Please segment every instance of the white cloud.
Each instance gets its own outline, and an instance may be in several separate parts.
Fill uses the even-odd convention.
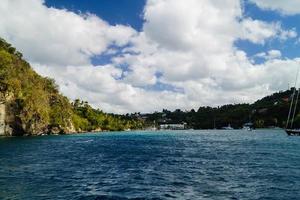
[[[153,91],[146,91],[142,89],[133,87],[132,85],[116,80],[121,74],[121,70],[111,65],[93,67],[87,66],[71,66],[55,68],[55,67],[44,66],[37,64],[33,64],[36,71],[43,75],[46,75],[55,78],[64,94],[73,99],[79,98],[90,102],[94,106],[105,110],[111,112],[123,113],[136,111],[137,112],[141,111],[141,112],[157,110],[162,110],[167,105],[174,108],[182,108],[196,106],[195,102],[190,101],[184,94],[168,91],[159,92]]]
[[[48,8],[42,4],[43,0],[29,0],[25,1],[15,0],[2,0],[0,6],[0,35],[19,48],[29,60],[45,64],[66,65],[70,64],[75,65],[89,64],[91,56],[99,54],[105,51],[110,44],[115,44],[121,46],[127,43],[129,38],[136,33],[131,27],[121,25],[111,26],[96,16],[91,14],[76,14],[70,11],[52,8]]]
[[[253,56],[256,57],[263,58],[267,60],[277,59],[281,58],[282,54],[281,55],[281,51],[277,50],[271,50],[267,52],[262,52],[255,55]]]
[[[228,50],[226,49],[221,49],[224,47],[219,43],[227,43],[226,47],[235,39],[234,34],[238,29],[236,18],[241,16],[240,2],[236,0],[226,0],[222,3],[217,1],[212,1],[204,0],[200,1],[196,0],[189,0],[188,2],[177,0],[172,1],[168,0],[159,1],[149,0],[145,8],[144,19],[145,17],[144,32],[148,38],[160,45],[160,47],[172,50],[180,50],[184,51],[193,49],[196,47],[205,47],[206,51],[215,51],[217,46],[221,51]],[[222,38],[212,35],[219,31],[218,35],[222,35]],[[209,41],[210,45],[206,45]]]
[[[12,43],[21,50],[40,74],[55,78],[64,94],[71,98],[81,98],[106,111],[119,113],[140,111],[146,112],[164,109],[189,109],[204,105],[220,105],[226,103],[251,102],[264,95],[287,87],[289,80],[293,80],[293,75],[299,60],[281,60],[281,51],[275,50],[259,55],[266,58],[266,62],[259,65],[252,64],[246,53],[235,46],[235,42],[241,39],[263,45],[269,40],[277,39],[282,41],[298,36],[295,30],[284,30],[279,22],[270,23],[243,17],[241,2],[237,0],[185,0],[148,0],[144,9],[144,23],[142,31],[138,32],[128,26],[120,25],[112,26],[93,14],[77,14],[70,11],[51,8],[47,8],[41,0],[29,0],[25,2],[21,0],[3,0],[0,5],[0,35]],[[112,55],[112,62],[103,66],[92,66],[90,58],[94,56],[103,54]],[[174,89],[154,90],[158,82]],[[112,44],[123,48],[109,48]]]
[[[279,58],[281,57],[281,52],[278,50],[270,50],[268,53],[270,59]]]
[[[272,10],[277,11],[285,15],[291,15],[300,14],[300,1],[298,0],[250,0],[250,2],[254,3],[259,7],[265,10]]]
[[[295,28],[288,30],[281,30],[279,36],[280,39],[282,40],[286,40],[290,38],[296,38],[298,35]]]
[[[242,31],[241,39],[246,39],[254,43],[260,44],[264,44],[267,38],[268,39],[273,38],[277,38],[284,41],[290,38],[294,38],[297,37],[297,33],[295,29],[285,30],[282,28],[280,23],[276,22],[268,23],[263,21],[250,19],[251,18],[248,18],[241,21]]]

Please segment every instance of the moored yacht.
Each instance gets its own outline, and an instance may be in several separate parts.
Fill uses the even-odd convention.
[[[300,87],[297,91],[296,89],[298,77],[299,71],[299,67],[296,76],[295,87],[293,88],[293,92],[292,97],[288,114],[287,123],[286,121],[286,126],[285,130],[288,135],[291,136],[300,136],[300,129],[298,128],[294,128],[294,121],[296,113],[298,101],[300,91]]]
[[[231,124],[227,124],[229,125],[225,127],[222,127],[223,130],[233,130],[233,127],[232,129]]]
[[[251,131],[253,130],[253,123],[249,122],[244,124],[242,129],[244,130]]]

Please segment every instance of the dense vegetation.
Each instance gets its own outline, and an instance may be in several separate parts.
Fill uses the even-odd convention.
[[[242,104],[226,105],[219,107],[200,107],[196,112],[194,109],[187,111],[176,110],[172,112],[164,109],[162,112],[156,112],[152,114],[146,114],[142,117],[147,118],[146,123],[149,124],[154,123],[157,125],[167,123],[181,123],[186,122],[189,128],[200,129],[207,129],[227,127],[229,123],[234,128],[241,128],[246,122],[253,122],[256,128],[279,127],[285,127],[286,122],[291,98],[293,91],[293,87],[290,90],[278,92],[264,98],[252,104]],[[296,115],[294,123],[296,127],[300,127],[300,114]],[[300,102],[297,107],[296,113],[298,113],[300,106]]]
[[[62,133],[101,130],[113,130],[111,131],[130,129],[137,129],[142,128],[143,124],[141,121],[134,117],[119,116],[105,113],[100,110],[93,109],[88,103],[77,100],[73,103],[70,103],[69,99],[59,93],[58,87],[52,79],[42,77],[36,73],[24,59],[22,59],[22,54],[4,40],[0,38],[0,82],[1,102],[6,105],[7,118],[5,119],[10,131],[10,135],[38,134],[47,133]]]
[[[73,112],[74,110],[73,121],[74,123],[76,128],[80,130],[90,130],[88,131],[96,130],[100,130],[98,129],[104,130],[119,131],[123,130],[142,129],[144,125],[143,126],[143,122],[134,116],[130,117],[122,115],[108,114],[105,113],[98,109],[94,109],[86,102],[81,101],[77,98],[72,104]]]

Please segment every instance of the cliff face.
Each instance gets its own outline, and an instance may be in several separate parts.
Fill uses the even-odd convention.
[[[0,136],[16,136],[31,135],[54,134],[58,134],[75,133],[76,130],[70,117],[65,119],[66,123],[64,126],[57,124],[33,122],[26,123],[26,120],[22,120],[20,113],[23,111],[17,109],[16,104],[17,99],[11,95],[7,95],[1,94],[2,97],[0,103]]]
[[[6,135],[6,127],[5,118],[6,114],[5,105],[6,104],[2,103],[0,105],[0,135]]]
[[[16,126],[16,118],[14,115],[13,109],[12,111],[10,106],[13,100],[10,95],[8,95],[5,93],[1,93],[0,96],[0,136],[11,136],[15,135],[14,131]]]
[[[67,98],[60,94],[56,85],[52,79],[42,77],[32,70],[30,66],[26,61],[22,59],[22,54],[16,51],[12,46],[0,38],[0,135],[11,135],[15,136],[28,135],[38,135],[48,133],[67,133],[76,131],[72,121],[72,106]]]
[[[67,98],[62,96],[58,94],[51,94],[48,98],[44,99],[45,101],[43,107],[38,109],[35,107],[37,102],[32,102],[30,107],[19,103],[21,99],[12,92],[10,92],[6,91],[0,91],[0,136],[18,136],[31,135],[54,134],[66,134],[80,132],[81,130],[75,128],[72,118],[73,112]],[[43,116],[42,114],[46,111],[47,115]],[[44,100],[41,97],[40,100]],[[31,105],[34,104],[35,106]],[[0,59],[1,62],[1,56]]]

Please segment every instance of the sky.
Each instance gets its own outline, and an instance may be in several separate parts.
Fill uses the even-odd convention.
[[[225,104],[249,103],[274,92],[285,90],[294,85],[295,75],[300,63],[300,0],[294,0],[137,0],[4,0],[0,2],[0,36],[15,46],[39,74],[55,79],[62,93],[72,100],[79,98],[107,112],[119,113],[160,111],[164,108],[171,110],[179,109],[184,110],[197,109],[201,106],[217,106]]]

